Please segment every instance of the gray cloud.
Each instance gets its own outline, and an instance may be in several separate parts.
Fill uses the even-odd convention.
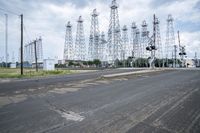
[[[151,6],[155,8],[156,7],[162,6],[165,5],[172,4],[172,3],[181,1],[183,0],[153,0],[151,4]]]
[[[200,0],[199,0],[195,6],[194,8],[200,10]]]

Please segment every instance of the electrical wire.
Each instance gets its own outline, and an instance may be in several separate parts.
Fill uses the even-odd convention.
[[[28,39],[29,40],[31,40],[29,35],[25,26],[25,25],[24,23],[23,28]]]
[[[20,15],[12,11],[10,11],[0,7],[0,9],[1,11],[9,13],[13,15],[20,16]]]

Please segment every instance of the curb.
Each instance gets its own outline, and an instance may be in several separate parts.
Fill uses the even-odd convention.
[[[162,70],[140,70],[142,71],[130,72],[123,73],[113,74],[103,75],[102,78],[110,78],[122,76],[127,76],[137,74],[141,74],[146,73],[155,72],[164,71]]]

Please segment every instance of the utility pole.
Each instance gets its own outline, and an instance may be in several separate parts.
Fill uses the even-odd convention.
[[[180,53],[179,54],[181,59],[182,65],[181,67],[184,67],[185,66],[184,57],[186,55],[185,48],[184,46],[181,46],[180,41],[179,31],[176,33],[178,33],[178,37],[179,47]]]
[[[23,75],[23,14],[20,15],[21,19],[21,75]]]
[[[197,52],[195,52],[195,57],[194,58],[195,62],[195,66],[196,68],[198,63],[197,56]]]
[[[35,59],[36,68],[36,72],[38,72],[38,68],[37,57],[37,48],[36,44],[37,42],[37,38],[34,42],[34,47]]]
[[[177,59],[177,47],[178,46],[174,45],[174,66],[176,69]]]
[[[5,31],[5,55],[6,65],[6,69],[8,66],[8,50],[7,52],[8,48],[8,16],[9,15],[5,14],[5,28],[6,26]]]
[[[154,69],[155,67],[155,52],[157,49],[155,45],[156,43],[156,17],[154,13],[153,18],[153,34],[151,38],[148,39],[150,39],[150,43],[148,45],[150,46],[146,47],[147,52],[148,51],[150,51],[151,55],[150,59],[149,57],[149,62],[150,68]]]
[[[153,44],[154,48],[152,48],[151,55],[151,56],[153,60],[151,67],[154,68],[155,66],[155,61],[154,63],[155,55],[155,51],[156,37],[156,17],[154,13],[153,18]]]

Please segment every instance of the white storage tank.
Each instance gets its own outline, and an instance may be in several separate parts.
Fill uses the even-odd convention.
[[[43,70],[51,71],[49,70],[55,70],[55,60],[53,59],[44,59],[43,64]]]

